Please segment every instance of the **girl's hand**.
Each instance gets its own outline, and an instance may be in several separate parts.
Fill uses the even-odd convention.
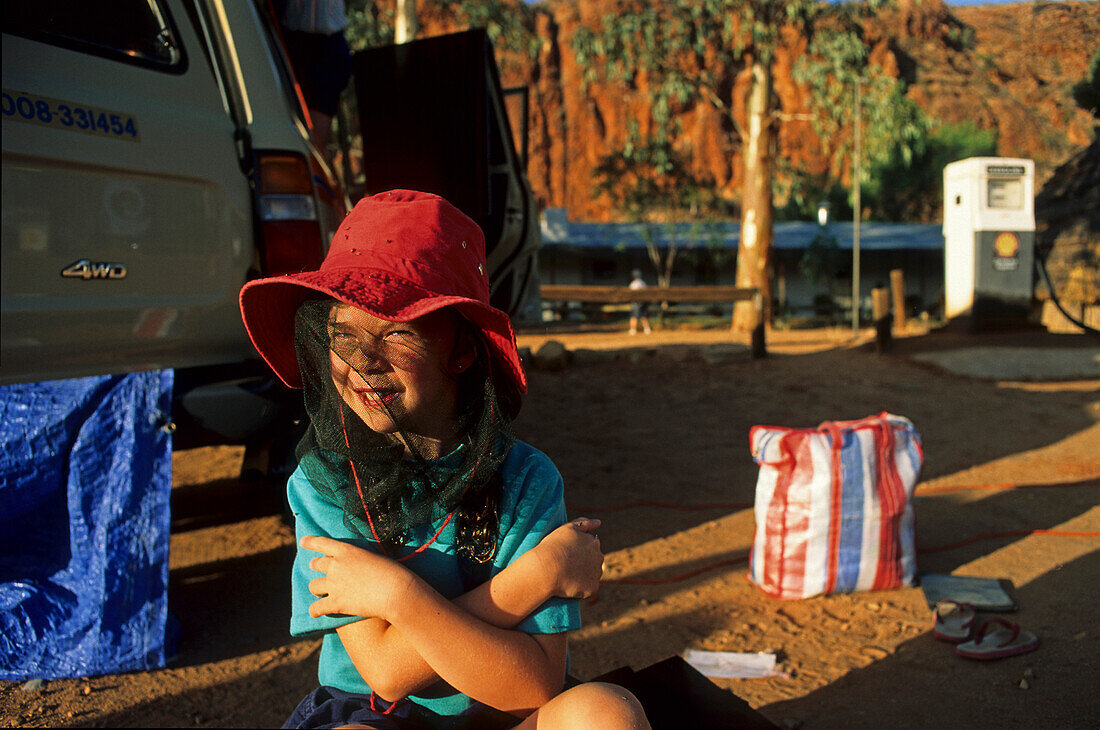
[[[415,575],[391,559],[331,538],[316,536],[306,536],[300,542],[301,548],[322,554],[310,560],[308,567],[325,575],[310,582],[308,588],[312,594],[321,597],[309,606],[309,614],[314,617],[330,614],[340,614],[380,618],[389,621],[394,609],[407,593],[415,580]]]
[[[565,598],[589,598],[597,595],[603,568],[603,555],[595,530],[602,524],[598,518],[578,518],[562,525],[549,534],[531,551],[538,556],[551,582],[551,596]]]

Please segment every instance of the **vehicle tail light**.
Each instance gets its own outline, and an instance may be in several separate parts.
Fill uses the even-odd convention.
[[[318,269],[323,257],[323,240],[314,194],[314,188],[310,165],[304,157],[295,154],[258,152],[257,157],[257,195],[261,234],[261,265],[265,276]]]

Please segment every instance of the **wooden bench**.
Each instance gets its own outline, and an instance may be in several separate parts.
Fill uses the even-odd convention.
[[[757,289],[727,286],[693,286],[647,287],[643,289],[632,289],[620,286],[562,285],[542,285],[540,289],[541,299],[545,302],[584,302],[605,304],[654,303],[668,302],[673,303],[687,302],[694,303],[728,303],[740,301],[752,301],[755,307],[757,324],[752,333],[752,357],[757,358],[764,357],[766,353],[762,297]]]

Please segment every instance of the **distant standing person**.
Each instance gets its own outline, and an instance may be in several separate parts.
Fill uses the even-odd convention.
[[[290,60],[307,105],[313,126],[312,137],[316,146],[324,153],[330,135],[332,119],[336,114],[340,97],[351,76],[352,56],[344,32],[348,24],[343,0],[286,0],[276,4],[283,37]]]
[[[651,327],[647,315],[648,307],[648,303],[644,302],[633,302],[632,306],[630,322],[629,334],[633,335],[637,334],[637,327],[640,319],[645,334],[651,334]],[[635,269],[632,272],[632,280],[629,285],[630,290],[636,290],[645,289],[647,286],[642,276],[641,270]]]

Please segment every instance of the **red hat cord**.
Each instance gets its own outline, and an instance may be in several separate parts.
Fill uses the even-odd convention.
[[[388,557],[392,557],[375,529],[374,522],[364,496],[361,484],[355,464],[350,455],[351,448],[347,433],[343,404],[341,402],[340,407],[341,424],[345,441],[349,454],[348,462],[356,487],[357,493],[367,518],[372,535],[382,551]],[[405,556],[394,558],[397,562],[407,561],[433,544],[451,521],[458,507],[449,512],[443,522],[430,539]],[[488,444],[485,443],[474,464],[474,473],[485,455]],[[460,504],[468,489],[470,483],[468,479],[459,499]],[[490,404],[490,422],[495,423],[494,407]]]

